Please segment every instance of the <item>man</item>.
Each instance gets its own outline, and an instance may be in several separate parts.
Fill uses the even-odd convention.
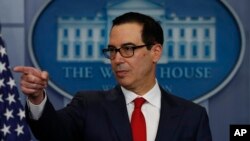
[[[162,53],[163,39],[163,32],[161,26],[155,20],[148,16],[138,13],[131,12],[120,16],[113,20],[113,25],[111,29],[108,48],[103,50],[104,55],[110,59],[113,71],[118,84],[115,88],[108,91],[96,91],[80,92],[74,97],[69,105],[61,110],[55,111],[44,91],[48,80],[48,73],[29,67],[15,67],[14,71],[23,73],[21,81],[21,88],[23,92],[28,98],[26,109],[29,123],[34,134],[39,140],[46,141],[52,140],[63,141],[84,141],[136,141],[136,135],[139,135],[140,141],[182,141],[212,141],[207,113],[203,107],[170,94],[162,89],[157,82],[156,75],[156,65],[160,58]],[[144,104],[139,109],[139,114],[142,111],[141,119],[135,122],[134,113],[134,100],[139,97],[143,97]],[[141,125],[133,125],[140,121]],[[138,129],[134,128],[141,127]]]

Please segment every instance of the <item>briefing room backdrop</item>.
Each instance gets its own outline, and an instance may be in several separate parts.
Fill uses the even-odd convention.
[[[87,89],[95,89],[97,85],[103,86],[99,89],[106,89],[114,85],[109,83],[114,80],[111,75],[108,62],[103,60],[99,50],[107,45],[107,35],[110,27],[111,21],[115,16],[130,10],[141,11],[150,14],[160,21],[163,26],[165,37],[169,41],[164,43],[164,47],[169,48],[165,51],[159,67],[159,80],[163,87],[180,96],[200,104],[206,108],[209,115],[211,128],[214,141],[229,141],[229,128],[230,124],[250,124],[250,62],[249,51],[250,39],[249,33],[250,29],[249,6],[250,0],[154,0],[98,0],[86,1],[88,0],[74,1],[58,0],[53,2],[48,0],[0,0],[0,21],[2,28],[2,36],[5,41],[11,67],[18,65],[33,66],[45,69],[50,73],[52,80],[47,90],[50,98],[54,105],[57,109],[61,108],[67,104],[72,97],[74,92],[80,88]],[[184,48],[186,44],[190,39],[185,38],[185,33],[204,43],[205,50],[199,51],[199,44],[192,43],[193,50],[188,53]],[[70,44],[63,39],[67,38],[74,41],[74,52],[69,49]],[[171,49],[178,40],[179,56]],[[19,83],[20,75],[13,73],[17,84]],[[180,43],[175,31],[178,27],[179,32],[178,36],[184,39]],[[23,104],[26,98],[20,92]],[[204,38],[201,37],[200,31],[204,29]],[[71,28],[75,28],[74,35],[72,35]],[[205,56],[198,56],[203,51]],[[84,51],[81,51],[81,46],[84,46]],[[80,4],[74,4],[74,2],[80,2]],[[192,33],[188,31],[192,27]],[[92,37],[94,40],[87,40]],[[95,77],[101,80],[96,81]],[[86,56],[81,56],[81,52]],[[196,77],[195,81],[191,78]],[[169,39],[173,39],[172,43]],[[77,65],[79,67],[71,67]],[[86,79],[89,83],[85,83]],[[70,2],[71,4],[64,5]],[[60,73],[60,68],[63,73]],[[53,56],[55,60],[51,59]],[[97,72],[94,71],[98,68]]]

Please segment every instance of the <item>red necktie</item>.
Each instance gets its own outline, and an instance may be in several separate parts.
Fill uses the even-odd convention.
[[[133,141],[146,141],[146,124],[145,119],[141,110],[141,106],[145,103],[146,100],[143,98],[136,98],[134,101],[134,110],[132,114],[131,121],[132,133],[133,137]]]

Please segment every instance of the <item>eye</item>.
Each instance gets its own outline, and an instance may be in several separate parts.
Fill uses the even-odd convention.
[[[108,50],[111,52],[115,52],[116,50],[117,49],[113,47],[109,47]]]
[[[126,45],[128,46],[124,46],[121,48],[125,51],[132,51],[134,47],[133,45]]]

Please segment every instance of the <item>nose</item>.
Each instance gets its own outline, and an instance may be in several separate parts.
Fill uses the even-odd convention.
[[[124,57],[122,57],[120,52],[118,52],[120,51],[116,52],[115,57],[112,61],[116,64],[119,64],[124,62]]]

